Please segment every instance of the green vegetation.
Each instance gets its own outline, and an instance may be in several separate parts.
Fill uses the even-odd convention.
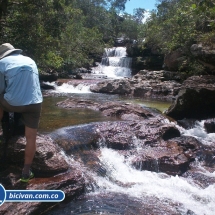
[[[200,74],[203,70],[203,66],[195,59],[194,59],[190,53],[190,49],[191,45],[195,43],[202,44],[209,46],[213,46],[215,43],[215,2],[210,0],[160,0],[157,6],[157,10],[151,12],[151,16],[145,24],[139,27],[139,31],[138,34],[139,40],[145,38],[144,46],[149,46],[155,48],[165,55],[173,51],[178,50],[182,50],[182,52],[185,57],[180,66],[179,71],[188,72],[190,75],[195,74]]]
[[[49,70],[61,71],[65,70],[69,72],[79,67],[89,65],[94,57],[102,53],[105,46],[105,42],[111,42],[117,35],[117,29],[119,25],[118,20],[118,15],[124,8],[125,0],[49,0],[45,1],[41,0],[2,0],[0,3],[0,43],[9,42],[15,46],[21,48],[25,54],[32,57],[37,63],[41,71],[51,71]]]
[[[54,70],[59,72],[63,71],[70,72],[79,67],[92,65],[93,59],[98,58],[103,52],[104,47],[108,47],[113,46],[114,40],[118,37],[123,37],[136,40],[138,45],[138,53],[142,53],[148,47],[155,49],[165,55],[175,50],[182,49],[186,56],[186,60],[181,65],[181,71],[200,68],[200,64],[190,57],[190,46],[195,43],[201,43],[209,46],[215,43],[215,2],[210,0],[157,0],[157,10],[151,11],[150,16],[145,23],[141,23],[144,16],[145,9],[139,7],[135,10],[133,15],[125,13],[123,13],[127,0],[49,0],[45,1],[41,0],[0,0],[0,43],[10,42],[16,47],[23,49],[24,53],[32,57],[37,63],[41,71],[50,71]]]

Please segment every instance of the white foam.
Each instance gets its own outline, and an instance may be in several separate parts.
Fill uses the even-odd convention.
[[[48,82],[45,83],[55,87],[55,90],[50,90],[51,93],[77,93],[75,94],[82,93],[91,93],[90,89],[90,85],[86,85],[82,83],[77,85],[77,86],[72,85],[70,84],[64,83],[60,86],[56,85],[55,82],[50,83]]]
[[[204,124],[205,120],[201,120],[203,121],[196,121],[194,127],[190,129],[187,129],[187,130],[180,127],[179,128],[181,131],[182,135],[187,136],[192,136],[199,140],[201,142],[206,145],[215,145],[215,133],[207,133],[204,127]]]
[[[102,177],[96,176],[95,180],[100,188],[100,190],[123,193],[130,196],[144,199],[148,196],[154,196],[162,200],[169,200],[173,202],[182,204],[184,208],[188,210],[192,210],[195,214],[200,215],[214,215],[215,207],[215,185],[211,185],[205,189],[202,188],[187,179],[176,176],[170,176],[163,174],[159,174],[154,172],[144,171],[139,171],[134,169],[125,161],[124,156],[121,155],[116,151],[104,147],[101,151],[100,161],[103,163],[107,170],[107,177]],[[121,186],[120,184],[128,185],[126,186]]]

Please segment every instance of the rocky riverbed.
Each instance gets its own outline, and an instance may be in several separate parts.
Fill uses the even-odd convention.
[[[214,77],[193,77],[182,83],[177,82],[177,77],[168,75],[164,72],[148,73],[143,72],[130,79],[102,81],[91,87],[92,91],[96,92],[115,93],[141,96],[151,98],[175,99],[173,106],[167,112],[170,118],[160,112],[127,102],[95,102],[85,99],[69,98],[56,104],[60,108],[65,108],[71,110],[75,108],[96,110],[106,116],[115,117],[115,121],[98,122],[79,126],[66,127],[47,134],[38,134],[36,155],[32,167],[36,177],[27,184],[20,183],[19,181],[24,155],[25,139],[22,135],[11,138],[9,142],[7,166],[3,165],[0,174],[0,183],[7,189],[17,190],[22,189],[60,189],[65,192],[66,200],[73,200],[86,192],[95,182],[92,176],[86,169],[90,169],[95,173],[103,177],[108,176],[108,167],[104,162],[102,163],[100,157],[104,148],[113,150],[123,157],[125,162],[135,170],[163,173],[165,178],[179,176],[188,180],[204,189],[214,185],[215,179],[212,175],[215,170],[215,142],[209,145],[192,136],[183,135],[179,125],[186,127],[180,120],[188,116],[195,117],[199,115],[198,119],[205,119],[207,113],[214,114],[210,107],[214,105]],[[0,209],[0,214],[41,214],[58,204],[54,203],[11,203],[4,203]],[[176,209],[175,202],[165,208],[161,201],[153,198],[162,208],[165,214],[182,214]],[[214,119],[210,118],[205,121],[205,128],[208,133],[214,133]],[[198,214],[193,207],[187,207],[184,214]],[[146,204],[145,209],[154,214],[160,214]],[[123,184],[117,180],[112,179],[121,187],[132,185]],[[201,167],[212,173],[207,175],[201,172]],[[191,91],[186,89],[191,89],[195,91],[195,98],[192,94],[186,94]],[[208,204],[214,200],[210,199]]]

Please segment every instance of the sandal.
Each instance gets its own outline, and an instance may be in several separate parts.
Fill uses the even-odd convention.
[[[30,182],[28,181],[34,177],[34,173],[31,171],[29,171],[29,174],[22,174],[22,176],[20,180],[22,182],[26,182],[24,183]]]

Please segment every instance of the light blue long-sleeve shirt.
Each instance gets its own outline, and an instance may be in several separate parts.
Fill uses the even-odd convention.
[[[40,86],[37,67],[35,63],[31,58],[24,56],[20,54],[12,54],[0,60],[0,94],[4,94],[5,99],[10,105],[17,106],[21,106],[25,105],[41,103],[43,99],[41,91]]]

